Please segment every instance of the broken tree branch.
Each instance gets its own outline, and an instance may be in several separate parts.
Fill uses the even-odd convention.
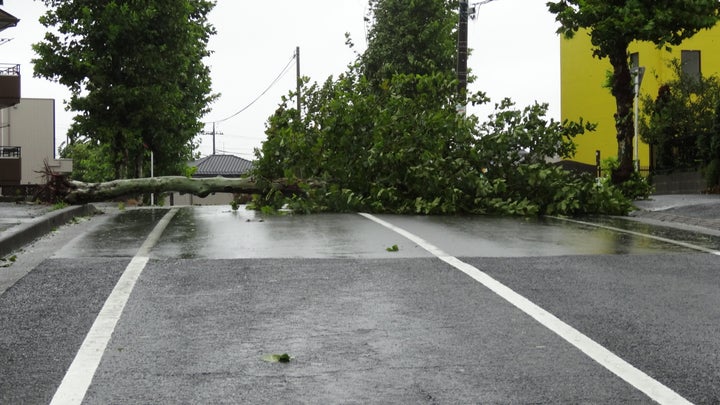
[[[201,197],[205,197],[211,193],[222,192],[241,194],[256,194],[276,190],[285,194],[299,194],[304,193],[297,182],[290,182],[283,179],[271,181],[264,180],[258,181],[253,177],[239,178],[226,178],[222,177],[206,178],[190,178],[179,176],[159,177],[118,180],[100,183],[87,183],[69,180],[65,182],[66,190],[62,193],[64,201],[73,204],[106,201],[125,196],[149,193],[158,193],[177,192],[191,194]]]

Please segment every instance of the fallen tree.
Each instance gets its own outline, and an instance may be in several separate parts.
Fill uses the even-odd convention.
[[[62,199],[67,202],[72,204],[105,201],[115,199],[119,197],[154,193],[158,194],[172,192],[177,192],[191,194],[201,197],[205,197],[213,193],[220,192],[243,194],[263,193],[268,187],[288,192],[291,187],[295,192],[300,190],[295,186],[289,186],[281,182],[267,183],[260,185],[252,178],[225,178],[221,177],[209,178],[191,178],[180,176],[168,176],[166,177],[142,178],[118,180],[100,183],[87,183],[69,180],[67,182],[67,192]]]
[[[159,194],[173,192],[190,194],[200,197],[204,197],[217,192],[240,194],[259,194],[275,191],[285,194],[305,194],[298,182],[281,179],[269,181],[252,177],[234,178],[215,177],[211,178],[191,178],[180,176],[170,176],[116,180],[107,182],[95,183],[89,183],[71,180],[46,168],[46,184],[37,197],[42,200],[53,202],[63,201],[70,204],[78,204],[113,200],[118,198],[152,193]]]

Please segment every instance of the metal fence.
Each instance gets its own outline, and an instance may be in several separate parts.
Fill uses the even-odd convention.
[[[6,147],[0,146],[0,158],[20,158],[21,156],[21,147]]]
[[[20,65],[18,64],[0,64],[0,76],[20,76]]]

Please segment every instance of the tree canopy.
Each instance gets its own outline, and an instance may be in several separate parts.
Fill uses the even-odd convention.
[[[629,45],[634,41],[649,41],[660,47],[680,44],[684,40],[691,37],[700,30],[713,27],[720,17],[720,3],[716,0],[621,0],[617,1],[595,0],[564,0],[547,3],[550,11],[556,15],[556,19],[561,25],[557,32],[571,39],[581,29],[586,30],[591,39],[593,55],[599,58],[608,58],[613,68],[611,91],[616,100],[616,112],[615,116],[618,147],[618,155],[619,165],[613,176],[616,183],[629,179],[633,169],[633,142],[634,132],[632,115],[634,92],[628,52]]]
[[[484,122],[471,115],[458,114],[456,106],[460,100],[454,69],[456,3],[442,0],[378,0],[371,3],[375,12],[368,48],[346,72],[321,84],[304,80],[302,92],[303,118],[295,111],[294,92],[285,97],[267,124],[267,139],[257,153],[256,176],[261,180],[318,178],[323,187],[307,187],[304,194],[291,199],[274,191],[257,198],[256,205],[279,207],[287,203],[296,211],[363,211],[426,214],[486,213],[530,215],[538,214],[626,213],[632,205],[618,190],[608,185],[598,186],[593,177],[576,175],[550,162],[549,158],[569,158],[575,153],[573,138],[594,127],[580,122],[557,122],[546,117],[547,105],[539,104],[518,109],[509,99],[498,102],[494,113]],[[468,96],[470,103],[488,103],[483,93]],[[416,47],[412,40],[423,43]]]
[[[374,87],[380,86],[383,81],[391,79],[395,74],[412,74],[425,75],[441,73],[453,75],[455,66],[455,34],[457,19],[456,9],[458,2],[454,0],[414,0],[410,2],[406,0],[369,0],[372,25],[368,35],[368,46],[361,58],[361,71]]]
[[[111,161],[115,178],[141,177],[147,173],[150,151],[154,153],[155,169],[158,174],[179,174],[193,155],[195,137],[202,127],[200,119],[207,111],[207,106],[213,99],[209,70],[202,59],[210,54],[206,44],[215,30],[206,19],[215,2],[204,0],[110,0],[106,1],[84,0],[43,0],[50,10],[39,20],[48,30],[43,41],[32,46],[38,56],[34,61],[35,75],[57,81],[72,90],[67,108],[77,113],[68,134],[71,145],[83,143],[82,151],[99,155],[94,159]]]

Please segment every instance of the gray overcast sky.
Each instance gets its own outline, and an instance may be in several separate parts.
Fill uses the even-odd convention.
[[[356,56],[345,44],[345,32],[350,33],[356,45],[356,51],[361,52],[366,48],[364,18],[368,0],[277,0],[271,1],[219,0],[209,19],[218,31],[209,44],[214,53],[206,62],[211,67],[214,91],[221,94],[204,120],[208,122],[223,120],[246,106],[263,92],[293,57],[296,45],[301,47],[301,74],[321,83],[329,76],[341,74]],[[550,103],[550,117],[559,119],[560,105],[559,39],[555,32],[557,25],[542,0],[497,0],[480,6],[478,17],[469,27],[469,46],[474,50],[468,64],[478,78],[470,90],[484,90],[495,101],[509,96],[521,106],[537,101]],[[17,27],[4,31],[0,37],[14,39],[0,47],[0,63],[21,63],[23,98],[56,98],[56,137],[60,145],[73,116],[64,110],[63,102],[69,95],[63,86],[32,77],[31,59],[36,57],[29,46],[42,40],[44,29],[37,20],[46,11],[43,2],[36,0],[5,0],[4,10],[21,19]],[[256,103],[244,112],[231,119],[217,124],[216,129],[224,134],[216,137],[217,153],[232,153],[249,159],[253,158],[253,149],[260,146],[264,138],[265,122],[277,107],[280,97],[295,87],[294,63],[289,72]],[[212,137],[203,135],[200,151],[203,155],[212,154]],[[490,106],[472,111],[484,117],[491,111]]]

